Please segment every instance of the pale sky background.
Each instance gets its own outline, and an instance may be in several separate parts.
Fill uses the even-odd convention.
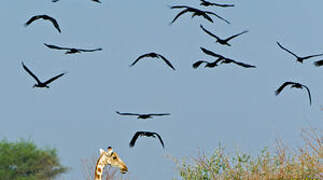
[[[221,141],[226,147],[228,152],[239,150],[252,153],[259,152],[264,146],[273,144],[275,139],[280,137],[294,147],[301,144],[300,129],[310,126],[322,129],[323,83],[322,68],[314,67],[313,62],[321,58],[310,59],[301,64],[297,63],[294,57],[283,51],[276,44],[277,40],[286,47],[301,56],[323,53],[323,0],[270,0],[227,1],[236,5],[232,8],[207,7],[230,21],[230,26],[215,18],[213,24],[200,17],[191,19],[189,14],[183,15],[171,27],[169,23],[180,10],[169,10],[169,5],[188,5],[200,8],[198,0],[174,1],[157,1],[147,0],[133,1],[103,0],[101,5],[88,0],[61,0],[55,4],[48,0],[33,0],[23,1],[3,0],[0,7],[1,34],[0,73],[1,88],[0,101],[0,137],[14,141],[20,138],[32,139],[37,145],[55,147],[63,164],[73,169],[58,179],[75,180],[84,179],[81,160],[98,155],[99,148],[113,147],[129,168],[129,173],[123,177],[133,180],[161,180],[170,179],[178,175],[173,162],[165,156],[170,155],[178,158],[197,155],[199,151],[211,154]],[[257,69],[246,69],[233,65],[225,65],[212,69],[193,69],[191,64],[200,59],[213,60],[200,51],[201,46],[228,57],[247,63],[256,65]],[[33,89],[34,80],[22,69],[21,60],[43,81],[61,72],[69,73],[51,84],[49,89]],[[232,47],[225,47],[215,43],[213,39],[200,30],[200,24],[221,37],[226,37],[245,30],[251,31],[231,41]],[[150,138],[141,138],[131,150],[128,144],[131,138],[137,130],[157,131],[166,143],[163,150],[158,141]],[[101,52],[66,55],[61,51],[49,50],[43,43],[69,47],[88,48],[104,48]],[[277,98],[273,92],[285,81],[294,81],[306,84],[311,89],[313,103],[310,107],[307,94],[304,90],[286,88]],[[130,69],[129,65],[139,56],[152,51],[162,54],[170,60],[177,70],[173,71],[160,61],[152,59],[145,59]],[[172,116],[155,118],[151,120],[138,120],[134,117],[118,116],[116,110],[123,112],[154,113],[170,112]],[[60,35],[49,22],[40,20],[24,28],[24,24],[32,15],[47,14],[57,19],[62,31]]]

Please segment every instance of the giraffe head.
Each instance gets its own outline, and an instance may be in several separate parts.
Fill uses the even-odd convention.
[[[113,149],[109,146],[106,152],[102,149],[98,150],[100,151],[100,156],[98,160],[96,165],[95,176],[95,180],[101,180],[102,178],[103,169],[106,165],[110,165],[114,167],[118,167],[123,175],[124,174],[128,171],[126,164],[121,160],[116,152],[113,152]]]
[[[128,171],[128,169],[126,165],[121,159],[115,151],[114,153],[112,147],[109,146],[107,150],[107,152],[106,152],[109,157],[107,160],[108,160],[108,164],[114,167],[118,167],[119,168],[121,173],[124,174]]]

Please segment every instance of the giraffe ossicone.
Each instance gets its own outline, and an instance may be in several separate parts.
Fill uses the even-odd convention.
[[[99,148],[100,155],[98,159],[96,164],[95,175],[95,180],[102,180],[102,176],[104,167],[107,165],[108,165],[119,168],[121,173],[124,174],[128,171],[128,169],[126,165],[120,158],[117,153],[113,151],[112,147],[109,146],[105,152],[103,149]]]

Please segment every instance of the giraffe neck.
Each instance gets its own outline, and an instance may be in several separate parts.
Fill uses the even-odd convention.
[[[104,167],[108,164],[108,158],[106,154],[106,152],[105,152],[101,153],[101,154],[97,162],[95,172],[95,180],[102,180],[102,176]]]
[[[105,167],[101,165],[97,165],[96,167],[95,174],[95,180],[102,180],[103,168]]]

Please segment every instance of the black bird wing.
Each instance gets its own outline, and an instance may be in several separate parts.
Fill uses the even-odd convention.
[[[158,138],[163,148],[164,148],[164,143],[161,137],[158,133],[154,132],[153,134],[155,134]]]
[[[192,12],[192,10],[196,10],[196,9],[188,6],[182,5],[179,5],[175,6],[170,6],[171,9],[178,9],[183,8],[190,9]]]
[[[29,72],[27,73],[30,74],[37,82],[39,85],[41,83],[37,76],[32,73],[27,67],[27,65],[26,67],[22,61],[23,69],[24,67],[25,71]]]
[[[209,62],[202,60],[195,62],[192,66],[194,67],[192,68],[196,68],[195,69],[199,67],[202,63],[209,63]]]
[[[314,62],[314,65],[317,66],[323,66],[323,60],[321,60]]]
[[[152,114],[148,114],[146,115],[153,116],[161,116],[170,115],[170,113],[150,113]]]
[[[244,31],[240,33],[234,35],[226,39],[226,41],[228,41],[236,37],[248,32],[247,30],[245,31]]]
[[[205,4],[214,6],[223,7],[234,7],[234,5],[232,4],[222,4],[214,3],[203,0],[201,0],[201,4],[199,5],[204,5]]]
[[[65,74],[66,73],[62,73],[50,79],[43,83],[45,84],[46,84],[46,85],[51,83],[52,82]]]
[[[117,114],[122,115],[129,115],[136,116],[140,116],[142,114],[132,113],[122,113],[118,111],[116,111]]]
[[[146,57],[150,57],[150,54],[152,53],[148,53],[143,55],[142,55],[137,58],[130,66],[132,66],[136,64],[139,60]]]
[[[44,45],[48,47],[48,48],[60,50],[71,50],[72,48],[61,47],[54,45],[52,45],[44,43]]]
[[[41,18],[42,18],[42,15],[38,15],[31,17],[25,24],[25,26],[27,26],[31,24],[32,22]]]
[[[322,56],[323,54],[316,54],[318,55],[314,55],[303,57],[302,58],[303,60],[308,59],[314,57]]]
[[[297,83],[291,82],[286,82],[282,84],[275,92],[276,96],[280,94],[280,92],[288,85],[295,84]]]
[[[240,66],[247,68],[256,68],[256,66],[247,64],[246,63],[238,62],[234,60],[230,59],[232,62]]]
[[[56,20],[57,19],[52,18],[54,17],[47,16],[48,20],[51,21],[54,26],[59,32],[60,34],[61,32],[59,25]]]
[[[200,26],[200,27],[204,32],[213,37],[217,39],[218,41],[220,38],[206,29],[201,25]]]
[[[137,139],[139,139],[137,138],[145,133],[142,131],[137,131],[132,138],[129,144],[130,147],[134,147],[135,144]]]
[[[228,24],[230,24],[230,22],[224,18],[218,15],[213,12],[208,11],[204,11],[205,13],[205,15],[210,14],[211,14],[222,20]],[[205,16],[204,15],[204,17],[205,17]]]
[[[102,3],[98,0],[91,0],[98,3]]]
[[[291,54],[297,58],[299,57],[294,53],[284,47],[278,42],[276,42],[280,48]]]
[[[210,3],[214,6],[223,7],[234,7],[234,4],[222,4],[214,3]]]
[[[77,49],[78,51],[87,52],[101,51],[103,49],[101,48],[97,48],[95,49]]]
[[[311,106],[312,102],[311,95],[309,88],[305,85],[302,84],[302,88],[303,87],[307,90],[309,98],[310,104]]]
[[[171,64],[169,60],[168,60],[163,56],[159,54],[158,53],[158,57],[159,57],[163,60],[164,60],[165,63],[174,70],[176,70],[172,64]]]
[[[204,18],[213,23],[213,21],[211,17],[205,12],[201,15],[204,17]],[[194,14],[193,15],[194,17]]]
[[[214,57],[222,58],[220,59],[225,58],[223,56],[215,53],[202,47],[199,48],[206,54]]]
[[[172,24],[182,15],[187,12],[189,12],[189,9],[184,9],[184,10],[177,14],[174,19],[169,23]],[[174,6],[173,5],[173,7],[174,7]]]

